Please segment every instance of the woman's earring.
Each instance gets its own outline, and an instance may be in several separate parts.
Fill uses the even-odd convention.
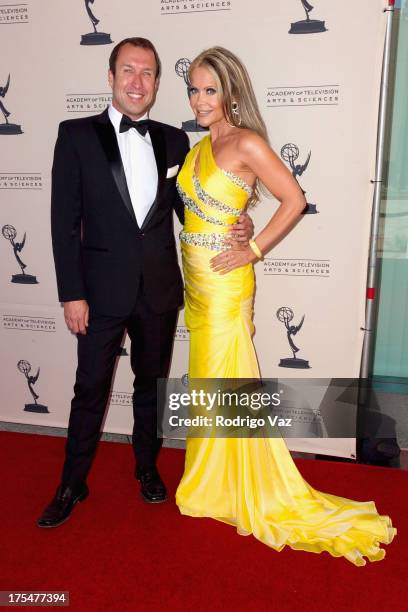
[[[240,113],[239,104],[235,101],[233,102],[232,103],[231,108],[232,114],[234,119],[238,125],[239,126],[241,125],[242,119]]]

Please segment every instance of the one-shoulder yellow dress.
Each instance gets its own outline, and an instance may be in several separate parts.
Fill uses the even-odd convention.
[[[389,544],[396,532],[389,517],[379,515],[373,502],[360,502],[316,491],[303,479],[293,461],[284,441],[280,438],[188,438],[184,473],[176,494],[176,501],[182,514],[198,517],[210,517],[235,526],[239,534],[252,535],[278,552],[286,545],[296,549],[318,553],[325,551],[336,557],[343,556],[358,567],[366,564],[365,557],[371,561],[381,560],[386,555],[379,543]],[[185,225],[180,235],[186,294],[185,322],[190,334],[189,378],[258,378],[259,371],[252,339],[253,330],[252,315],[254,288],[254,274],[252,264],[238,268],[224,275],[211,271],[210,259],[225,248],[224,236],[246,205],[252,190],[241,178],[217,166],[213,155],[210,136],[206,136],[189,153],[178,178],[178,188],[185,205]],[[198,177],[195,172],[197,156],[199,163]]]

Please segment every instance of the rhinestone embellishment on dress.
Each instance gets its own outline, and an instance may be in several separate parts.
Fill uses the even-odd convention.
[[[178,183],[177,188],[181,198],[186,207],[192,212],[205,221],[217,225],[224,226],[228,226],[229,224],[207,214],[203,211],[200,208],[194,201],[193,199],[188,196],[182,189]]]
[[[197,233],[181,231],[179,235],[181,241],[191,246],[198,247],[203,247],[211,250],[218,251],[226,250],[231,247],[225,243],[225,236],[221,234],[212,233],[208,234],[201,233]]]
[[[199,199],[209,206],[213,207],[224,213],[231,215],[238,216],[243,209],[244,208],[238,209],[231,207],[224,203],[214,198],[204,191],[199,180],[197,176],[193,175],[193,182],[195,191]]]
[[[221,172],[226,176],[236,185],[240,187],[250,195],[252,194],[253,189],[240,177],[230,171],[225,170],[221,169]]]

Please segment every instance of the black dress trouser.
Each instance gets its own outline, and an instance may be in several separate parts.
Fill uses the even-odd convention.
[[[178,308],[158,315],[149,306],[141,292],[139,294],[136,305],[131,313],[124,317],[111,317],[90,312],[90,318],[86,336],[78,334],[78,366],[69,422],[65,461],[62,478],[63,484],[75,487],[84,482],[90,469],[98,442],[111,387],[115,364],[126,328],[131,341],[131,366],[135,376],[133,398],[134,426],[132,440],[138,470],[147,470],[153,468],[162,442],[157,436],[157,378],[166,378],[168,374],[177,319]]]

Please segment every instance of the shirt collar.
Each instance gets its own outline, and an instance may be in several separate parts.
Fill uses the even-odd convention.
[[[109,117],[112,124],[117,134],[119,133],[120,124],[123,114],[116,109],[112,104],[110,104],[108,110]],[[142,116],[137,120],[143,120],[148,119],[148,113],[146,113]]]

